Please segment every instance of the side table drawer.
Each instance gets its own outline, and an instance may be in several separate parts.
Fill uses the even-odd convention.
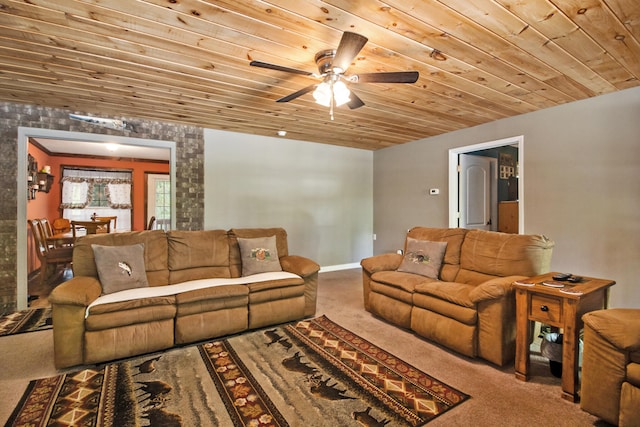
[[[558,323],[562,323],[563,319],[562,306],[562,300],[563,299],[544,295],[532,294],[531,298],[529,318],[540,322],[549,324]]]

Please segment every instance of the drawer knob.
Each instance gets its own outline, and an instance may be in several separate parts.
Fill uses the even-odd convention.
[[[548,306],[544,305],[543,305],[540,307],[541,311],[546,312],[550,311],[549,310]]]

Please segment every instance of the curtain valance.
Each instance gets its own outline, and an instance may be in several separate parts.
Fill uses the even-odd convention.
[[[60,206],[61,209],[84,209],[92,202],[93,189],[96,184],[105,184],[105,193],[109,206],[114,209],[131,209],[132,205],[131,200],[131,177],[114,177],[78,176],[65,176],[61,179],[62,187],[62,202]]]

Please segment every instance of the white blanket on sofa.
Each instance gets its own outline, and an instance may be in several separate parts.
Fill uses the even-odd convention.
[[[89,316],[90,309],[97,305],[146,298],[167,296],[195,290],[217,286],[245,284],[277,280],[295,278],[299,278],[300,276],[287,272],[274,272],[260,273],[249,276],[234,278],[217,278],[193,280],[172,285],[158,286],[130,289],[100,296],[89,305],[86,310],[85,318]]]

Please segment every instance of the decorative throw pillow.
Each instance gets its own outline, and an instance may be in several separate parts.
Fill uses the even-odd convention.
[[[107,294],[134,288],[148,287],[148,283],[145,269],[144,254],[144,244],[139,244],[124,246],[106,246],[93,244],[92,247],[99,278],[101,282],[103,294]]]
[[[409,272],[436,279],[438,279],[445,252],[447,246],[447,242],[436,242],[423,240],[419,240],[408,237],[407,244],[406,253],[400,266],[397,271]]]
[[[278,255],[275,236],[270,237],[254,238],[238,238],[241,256],[242,266],[242,276],[247,276],[258,273],[269,272],[282,271]]]

